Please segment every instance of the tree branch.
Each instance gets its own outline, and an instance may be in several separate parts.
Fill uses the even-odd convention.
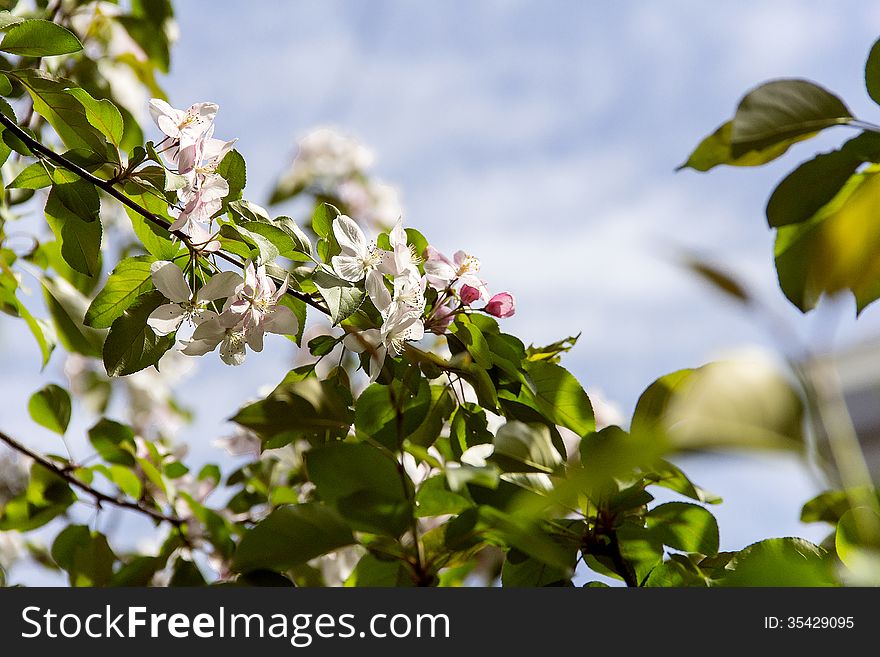
[[[188,236],[182,232],[170,230],[170,222],[142,207],[123,193],[116,189],[113,182],[98,177],[59,154],[48,148],[31,136],[6,115],[0,112],[0,123],[12,132],[34,152],[43,156],[57,165],[66,169],[84,180],[93,184],[153,224],[165,230],[171,235],[178,238],[191,250],[196,250]],[[310,295],[288,287],[287,294],[302,301],[323,313],[329,315],[329,310],[321,304],[314,300]],[[240,260],[221,251],[216,253],[217,256],[229,263],[243,269],[245,265]]]
[[[0,439],[14,450],[30,458],[40,465],[59,477],[93,497],[97,503],[105,503],[138,512],[160,522],[167,522],[179,529],[187,521],[175,515],[168,515],[140,503],[104,493],[77,479],[68,468],[61,467],[47,458],[24,445],[0,430]]]

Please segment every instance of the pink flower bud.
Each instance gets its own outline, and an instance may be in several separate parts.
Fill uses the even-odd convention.
[[[462,304],[466,305],[470,305],[481,297],[480,291],[476,288],[466,284],[461,286],[460,297]]]
[[[512,294],[508,292],[503,292],[495,295],[491,298],[485,307],[486,312],[498,318],[506,318],[515,315],[515,300]]]

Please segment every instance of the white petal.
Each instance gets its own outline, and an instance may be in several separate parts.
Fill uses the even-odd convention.
[[[199,324],[192,336],[193,341],[213,341],[215,347],[225,336],[225,328],[221,323],[219,318],[213,318]]]
[[[347,255],[332,256],[331,263],[336,274],[342,278],[351,282],[358,282],[364,278],[365,274],[362,260],[358,257]]]
[[[181,351],[184,355],[193,356],[200,356],[215,350],[220,343],[220,340],[189,340]]]
[[[157,335],[167,335],[177,330],[182,322],[186,314],[185,309],[180,305],[171,303],[162,305],[155,309],[150,315],[147,320],[147,325],[150,326]]]
[[[367,241],[363,232],[356,222],[344,215],[341,215],[333,221],[333,231],[339,244],[343,251],[352,254],[365,255],[367,251]]]
[[[356,353],[361,353],[366,350],[376,350],[381,345],[381,335],[379,329],[367,329],[363,331],[350,333],[344,338],[343,343],[344,347],[349,350]]]
[[[239,286],[243,285],[243,279],[238,273],[229,271],[224,271],[213,276],[196,294],[197,301],[211,301],[232,296],[236,293]]]
[[[246,333],[246,338],[248,346],[255,352],[261,352],[263,349],[264,339],[264,326],[256,327]]]
[[[153,283],[157,290],[162,293],[165,297],[174,302],[180,303],[189,301],[192,294],[181,269],[175,264],[169,261],[158,261],[151,264],[151,275]]]
[[[384,276],[376,270],[371,270],[366,277],[366,290],[374,305],[380,312],[391,304],[392,300],[391,296],[385,285]]]
[[[277,305],[273,310],[264,323],[265,330],[276,334],[287,335],[296,335],[299,328],[299,322],[297,317],[289,307],[281,305]]]
[[[389,235],[390,239],[390,243],[393,248],[400,246],[407,247],[407,236],[402,224],[402,219],[398,219],[393,229],[391,230]]]
[[[373,353],[370,359],[370,382],[375,382],[382,370],[384,364],[387,351],[384,346],[380,345]]]
[[[229,187],[228,183],[223,177],[218,174],[205,174],[199,191],[201,201],[206,202],[220,200],[229,194]]]
[[[180,110],[171,107],[165,100],[154,98],[149,101],[149,110],[152,118],[155,122],[161,116],[167,116],[178,121],[183,118],[184,112]]]
[[[222,343],[220,351],[220,356],[224,363],[234,366],[242,364],[245,359],[245,340],[240,336],[231,337],[227,336]]]

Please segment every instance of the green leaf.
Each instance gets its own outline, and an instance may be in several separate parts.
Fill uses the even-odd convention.
[[[69,525],[56,536],[52,546],[51,554],[56,563],[69,574],[71,586],[103,586],[109,583],[113,574],[113,566],[116,558],[109,545],[105,536],[97,532],[90,531],[88,527],[83,525]]]
[[[285,570],[307,562],[312,559],[355,542],[350,529],[334,511],[316,502],[292,506],[282,506],[273,511],[267,518],[245,533],[234,556],[233,566],[236,571],[243,572],[261,569]]]
[[[0,531],[14,529],[24,532],[41,527],[65,512],[76,499],[70,485],[57,475],[35,462],[31,467],[27,490],[19,496],[8,501],[0,510]]]
[[[311,221],[312,230],[320,237],[326,239],[330,238],[332,231],[332,223],[335,218],[341,215],[339,209],[328,203],[320,203],[316,205]]]
[[[412,578],[401,562],[397,560],[383,560],[371,554],[366,554],[361,558],[344,584],[345,587],[393,587],[412,586]]]
[[[327,436],[344,436],[350,427],[352,416],[347,404],[341,397],[332,381],[319,381],[313,378],[282,383],[265,399],[243,407],[231,420],[257,433],[264,442],[271,441],[276,446],[284,445],[297,438],[323,438]]]
[[[243,226],[232,224],[223,224],[220,229],[220,234],[223,238],[241,241],[247,244],[252,250],[250,255],[257,255],[253,259],[259,264],[267,264],[272,262],[279,256],[279,249],[271,239],[261,234],[263,231],[253,231]],[[276,229],[283,238],[289,239],[280,229]],[[245,222],[252,224],[257,222]]]
[[[463,495],[449,489],[445,475],[441,474],[429,478],[422,482],[417,492],[415,501],[416,505],[415,517],[428,517],[446,515],[456,515],[473,506],[472,502]]]
[[[23,21],[9,28],[0,45],[0,50],[16,55],[32,57],[45,57],[72,53],[82,50],[82,44],[74,34],[62,26],[47,20],[36,19]]]
[[[681,371],[672,376],[680,378],[673,390],[666,389],[667,395],[657,394],[655,400],[660,414],[645,423],[633,421],[633,433],[668,443],[671,447],[681,449],[708,449],[727,448],[800,450],[803,445],[803,402],[791,383],[773,362],[759,358],[712,362],[683,376]],[[636,410],[637,417],[644,409],[641,400]],[[643,397],[652,392],[650,387]]]
[[[96,187],[87,181],[79,180],[55,185],[50,193],[50,199],[54,193],[56,202],[70,213],[85,222],[93,222],[99,220],[100,210],[100,200]]]
[[[115,146],[119,148],[123,137],[124,125],[122,116],[114,103],[106,99],[97,100],[86,91],[80,88],[67,89],[67,93],[73,96],[84,107],[87,119],[92,126],[97,129]]]
[[[768,224],[772,227],[803,223],[808,220],[835,196],[863,162],[846,149],[820,154],[799,166],[782,180],[772,194],[767,204],[766,213]]]
[[[831,294],[848,289],[855,295],[858,313],[880,296],[880,264],[876,257],[880,242],[880,201],[876,198],[880,187],[880,166],[874,165],[851,177],[835,196],[810,219],[797,225],[783,227],[778,231],[775,251],[777,272],[781,288],[792,303],[804,312],[813,308],[824,293]]]
[[[87,301],[81,293],[65,280],[60,278],[43,277],[44,299],[55,327],[59,341],[66,350],[92,357],[100,356],[104,337],[104,333],[83,325],[83,318],[86,311]]]
[[[109,469],[109,476],[112,482],[117,485],[122,492],[134,499],[140,499],[143,487],[141,481],[132,470],[125,466],[117,465],[111,465]]]
[[[509,421],[498,429],[494,442],[495,448],[491,458],[504,472],[538,472],[551,473],[563,463],[563,458],[554,446],[548,426],[537,424],[527,424],[517,421]]]
[[[734,166],[759,166],[777,158],[786,152],[791,145],[809,137],[809,135],[788,140],[764,148],[747,151],[735,156],[731,141],[733,121],[727,121],[709,136],[705,137],[690,155],[687,161],[677,167],[677,171],[686,168],[704,172],[723,164]]]
[[[6,10],[0,11],[0,31],[5,31],[13,26],[21,23],[27,20],[23,17],[14,15]]]
[[[46,203],[45,212],[47,221],[61,247],[61,255],[70,268],[94,278],[101,272],[101,249],[102,229],[101,222],[96,220],[99,202],[94,186],[81,180],[79,183],[69,183],[53,186]]]
[[[35,318],[21,301],[16,297],[14,289],[10,289],[0,286],[0,308],[4,304],[14,309],[15,313],[24,320],[40,349],[42,357],[42,368],[46,366],[54,349],[57,339],[53,328],[43,320]]]
[[[873,99],[875,103],[880,104],[880,38],[873,45],[866,61],[865,70],[865,83],[868,94]]]
[[[305,465],[309,480],[315,484],[317,493],[321,499],[333,506],[358,530],[399,535],[408,525],[414,511],[409,501],[413,493],[411,483],[407,477],[405,490],[395,461],[375,447],[364,443],[349,443],[338,442],[327,444],[311,450],[305,455]]]
[[[18,79],[32,98],[34,110],[46,119],[59,135],[66,146],[71,149],[84,149],[99,154],[106,154],[106,143],[103,136],[89,123],[84,106],[66,91],[75,85],[63,79],[57,79],[46,73],[33,69],[23,69],[10,74]]]
[[[63,435],[68,427],[71,415],[71,398],[66,389],[54,384],[49,384],[31,396],[28,405],[29,414],[34,421],[44,427],[59,434]]]
[[[53,170],[52,166],[41,160],[30,165],[21,171],[7,186],[7,188],[26,189],[38,189],[52,185],[54,181],[52,175]]]
[[[163,355],[174,346],[175,335],[157,336],[147,324],[147,319],[152,312],[167,301],[161,293],[154,291],[143,294],[112,323],[103,347],[103,361],[108,375],[112,377],[128,375],[156,364]]]
[[[326,355],[330,353],[340,341],[340,339],[331,335],[320,335],[308,341],[308,347],[309,351],[313,356],[318,357]]]
[[[694,552],[709,555],[717,553],[719,545],[719,533],[717,523],[713,515],[703,507],[693,504],[681,502],[671,502],[654,507],[646,516],[647,527],[666,545],[675,549],[687,552]]]
[[[326,303],[330,312],[331,324],[335,326],[356,312],[363,303],[365,296],[364,292],[355,284],[340,278],[328,268],[323,265],[315,270],[313,276],[313,282]]]
[[[88,431],[89,441],[104,461],[113,464],[129,467],[133,467],[136,463],[133,455],[137,453],[133,431],[130,427],[103,417],[92,427]]]
[[[671,463],[661,459],[650,472],[644,475],[646,482],[669,489],[702,503],[717,504],[721,502],[721,498],[693,484],[690,480],[678,467]]]
[[[229,192],[223,201],[224,210],[227,208],[229,203],[241,199],[247,181],[246,164],[244,159],[240,153],[236,150],[232,150],[226,154],[218,166],[216,172],[227,181],[229,188]]]
[[[871,554],[880,555],[880,516],[871,508],[860,506],[847,510],[840,519],[836,529],[835,538],[835,549],[840,560],[851,570],[857,573],[860,571],[867,556]]]
[[[751,91],[741,100],[734,117],[731,135],[732,154],[737,157],[754,150],[766,148],[793,139],[808,136],[828,127],[848,123],[854,118],[843,102],[836,96],[825,89],[809,81],[798,79],[785,79],[768,82]]]
[[[576,378],[559,365],[544,361],[527,361],[524,365],[527,375],[527,389],[532,398],[534,407],[553,423],[568,428],[582,437],[596,428],[591,402]]]
[[[387,385],[376,383],[372,384],[362,392],[357,401],[355,412],[355,428],[358,436],[370,438],[393,450],[398,449],[406,437],[417,430],[428,414],[432,401],[430,387],[417,368],[408,368],[403,379],[394,379]],[[396,407],[400,410],[401,415],[399,425]]]
[[[832,575],[832,565],[825,550],[805,540],[798,538],[776,538],[762,541],[751,545],[738,553],[728,565],[731,570],[721,578],[719,584],[723,586],[740,587],[803,587],[834,586],[835,582]]]
[[[561,545],[544,531],[539,523],[528,517],[504,512],[489,506],[480,506],[479,517],[488,526],[506,543],[540,562],[556,568],[565,573],[573,572],[577,556],[575,547],[565,547]]]
[[[492,354],[488,342],[478,327],[472,323],[467,316],[459,316],[450,328],[450,332],[459,339],[473,358],[475,363],[480,367],[484,369],[490,369],[493,363]]]
[[[158,260],[172,260],[185,248],[181,242],[173,242],[167,228],[162,228],[147,220],[138,213],[126,206],[125,210],[129,217],[134,231],[146,250]],[[163,194],[157,190],[139,182],[129,181],[125,185],[124,192],[129,198],[148,211],[171,224],[171,219],[167,216],[168,203]]]
[[[519,550],[511,549],[507,554],[502,566],[501,577],[502,587],[565,587],[572,586],[570,571],[551,566],[530,557]]]
[[[121,260],[110,275],[105,285],[92,302],[84,318],[84,324],[96,328],[109,328],[112,324],[125,310],[129,308],[140,295],[150,291],[153,287],[151,277],[151,264],[156,260],[151,256],[139,256]]]

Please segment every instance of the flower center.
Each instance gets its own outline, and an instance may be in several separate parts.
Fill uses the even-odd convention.
[[[375,242],[371,242],[368,247],[366,255],[362,259],[362,264],[364,271],[368,271],[377,267],[383,261],[383,251],[378,248]]]
[[[468,254],[463,260],[457,271],[457,275],[460,277],[469,274],[476,274],[480,268],[480,260],[474,256]]]

